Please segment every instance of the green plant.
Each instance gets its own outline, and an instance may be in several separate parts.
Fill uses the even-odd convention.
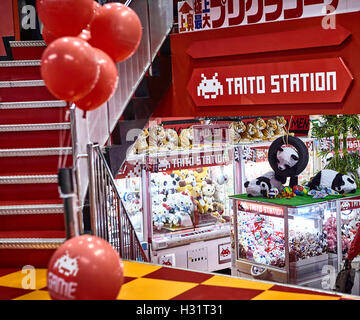
[[[355,179],[359,188],[360,186],[360,180],[357,171],[360,166],[360,155],[356,152],[349,152],[348,147],[348,138],[353,137],[359,140],[360,134],[360,119],[359,115],[327,115],[321,117],[320,122],[313,122],[313,126],[312,133],[313,137],[320,139],[332,139],[332,143],[330,143],[330,150],[321,150],[319,153],[320,157],[326,157],[330,152],[334,152],[334,157],[326,164],[325,168],[335,170],[343,174],[351,174]]]

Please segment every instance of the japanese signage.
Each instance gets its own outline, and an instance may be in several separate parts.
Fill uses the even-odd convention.
[[[251,202],[239,201],[238,206],[239,206],[239,210],[249,212],[254,212],[266,215],[278,217],[284,217],[284,209],[281,207],[274,206],[256,203]]]
[[[286,62],[247,65],[225,66],[206,68],[198,68],[194,69],[187,88],[196,106],[222,106],[257,105],[327,103],[340,103],[344,98],[351,84],[353,77],[341,58],[331,58],[327,59],[305,60]]]
[[[252,24],[312,17],[330,15],[336,13],[352,12],[360,10],[358,0],[189,0],[187,1],[178,2],[178,14],[179,32],[189,32],[221,28]],[[325,21],[324,26],[329,22]]]

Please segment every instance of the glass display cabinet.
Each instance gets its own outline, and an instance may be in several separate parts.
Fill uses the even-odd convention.
[[[230,267],[230,217],[231,209],[226,195],[234,193],[233,163],[232,148],[223,147],[187,150],[154,154],[146,156],[146,164],[144,172],[144,182],[146,192],[144,193],[147,216],[147,236],[151,245],[151,261],[156,263],[206,271],[214,271]]]
[[[342,244],[347,242],[344,237],[349,224],[353,227],[358,223],[358,209],[350,215],[340,204],[350,202],[359,195],[348,196],[344,199],[333,199],[328,201],[321,199],[308,199],[304,204],[290,205],[292,199],[282,199],[281,205],[277,199],[264,201],[258,198],[247,198],[246,194],[230,196],[233,203],[233,212],[231,233],[233,254],[232,269],[232,274],[236,276],[242,276],[284,283],[294,284],[322,289],[322,281],[325,270],[324,266],[332,265],[339,271],[338,261],[341,262],[347,249]],[[343,215],[352,217],[351,222]],[[339,247],[341,253],[338,257]],[[337,241],[338,237],[343,241]],[[337,219],[340,215],[342,220]]]

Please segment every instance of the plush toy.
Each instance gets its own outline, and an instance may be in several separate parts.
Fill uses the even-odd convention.
[[[204,168],[197,168],[193,173],[194,177],[195,175],[196,183],[201,185],[202,182],[208,178],[208,168],[206,167],[202,167]]]
[[[318,190],[322,188],[328,188],[334,190],[340,194],[349,193],[356,193],[356,184],[354,180],[349,175],[344,175],[336,171],[328,169],[325,169],[318,172],[311,180],[307,185],[310,190]]]
[[[208,207],[208,210],[213,211],[214,211],[212,206],[214,199],[214,194],[216,190],[216,188],[214,184],[208,179],[207,180],[202,182],[202,190],[203,198],[205,202]]]
[[[278,167],[280,171],[285,171],[283,170],[291,168],[293,167],[297,164],[299,160],[299,156],[297,152],[294,148],[290,147],[285,147],[281,148],[282,147],[278,148],[277,155]]]
[[[297,195],[303,196],[307,194],[308,192],[308,188],[304,186],[299,185],[295,185],[292,189],[293,189],[293,192]]]
[[[165,150],[166,140],[166,135],[165,130],[162,125],[154,125],[149,128],[149,149],[153,150],[154,151],[161,150]]]
[[[191,126],[190,128],[182,129],[179,136],[180,144],[181,148],[185,149],[189,149],[192,147],[193,139],[193,132]]]
[[[174,150],[178,148],[179,144],[179,138],[177,132],[173,129],[166,129],[165,132],[165,140],[166,138],[165,146],[167,149],[168,150]]]
[[[227,174],[219,174],[221,175],[217,176],[216,181],[219,185],[227,184],[229,180],[229,178]]]
[[[161,204],[166,203],[167,198],[166,195],[158,193],[153,193],[151,196],[151,200],[153,208],[154,206],[163,205]]]
[[[249,123],[246,125],[246,129],[241,135],[241,137],[242,141],[247,142],[254,142],[252,141],[256,138],[253,137],[257,134],[258,129],[251,123]]]
[[[263,140],[264,137],[263,132],[263,131],[266,127],[266,123],[264,119],[260,117],[259,117],[254,120],[253,125],[256,127],[257,131],[255,136],[254,137],[255,139],[259,139]]]
[[[268,161],[272,169],[273,169],[277,176],[280,176],[286,179],[290,177],[289,187],[292,187],[299,184],[298,179],[299,174],[305,169],[308,163],[309,159],[309,152],[307,147],[303,141],[297,137],[291,136],[284,136],[278,138],[274,141],[271,144],[268,151]]]
[[[137,139],[134,145],[135,153],[140,154],[144,153],[148,148],[149,146],[147,141],[149,134],[148,130],[146,129],[144,129],[140,134]]]
[[[171,208],[174,213],[179,212],[185,212],[191,215],[193,215],[194,211],[194,206],[192,198],[187,194],[183,192],[181,193],[176,193],[168,195],[166,205]]]
[[[243,134],[245,132],[246,128],[246,126],[243,121],[234,121],[236,122],[231,122],[229,126],[229,133],[230,143],[235,144],[239,144],[241,141],[241,134]]]
[[[161,230],[167,222],[169,217],[169,213],[165,206],[161,205],[156,205],[152,207],[153,215],[153,224],[156,228],[157,230]]]
[[[224,188],[224,186],[219,184],[214,183],[215,187],[215,191],[213,195],[214,201],[216,201],[222,203],[225,201],[226,196]]]
[[[281,191],[281,196],[285,198],[288,198],[289,199],[296,196],[296,195],[293,191],[291,187],[287,186],[285,186]]]
[[[272,139],[275,135],[275,130],[277,129],[277,125],[275,120],[273,119],[269,119],[264,122],[266,122],[266,126],[263,130],[262,132],[263,134],[263,138],[264,140],[268,140]]]
[[[277,127],[274,133],[275,133],[276,136],[279,136],[287,134],[285,130],[285,125],[286,127],[287,122],[283,116],[276,116],[275,119]]]
[[[273,199],[277,198],[277,197],[279,194],[279,190],[276,188],[271,188],[271,189],[267,191],[267,198]]]
[[[281,191],[286,180],[278,180],[278,179],[273,171],[271,171],[266,173],[262,176],[258,177],[251,181],[246,181],[244,185],[246,189],[246,191],[249,197],[255,197],[260,196],[267,197],[267,194],[270,189],[274,188],[278,189],[279,193]]]

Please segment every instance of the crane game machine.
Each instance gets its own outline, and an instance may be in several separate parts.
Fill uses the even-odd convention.
[[[192,133],[192,143],[189,147],[165,152],[149,153],[146,157],[143,173],[143,179],[144,203],[147,222],[146,236],[149,243],[151,261],[154,263],[210,272],[228,268],[231,264],[230,229],[230,208],[227,196],[234,192],[233,168],[233,150],[228,144],[228,125],[193,125],[190,129]]]

